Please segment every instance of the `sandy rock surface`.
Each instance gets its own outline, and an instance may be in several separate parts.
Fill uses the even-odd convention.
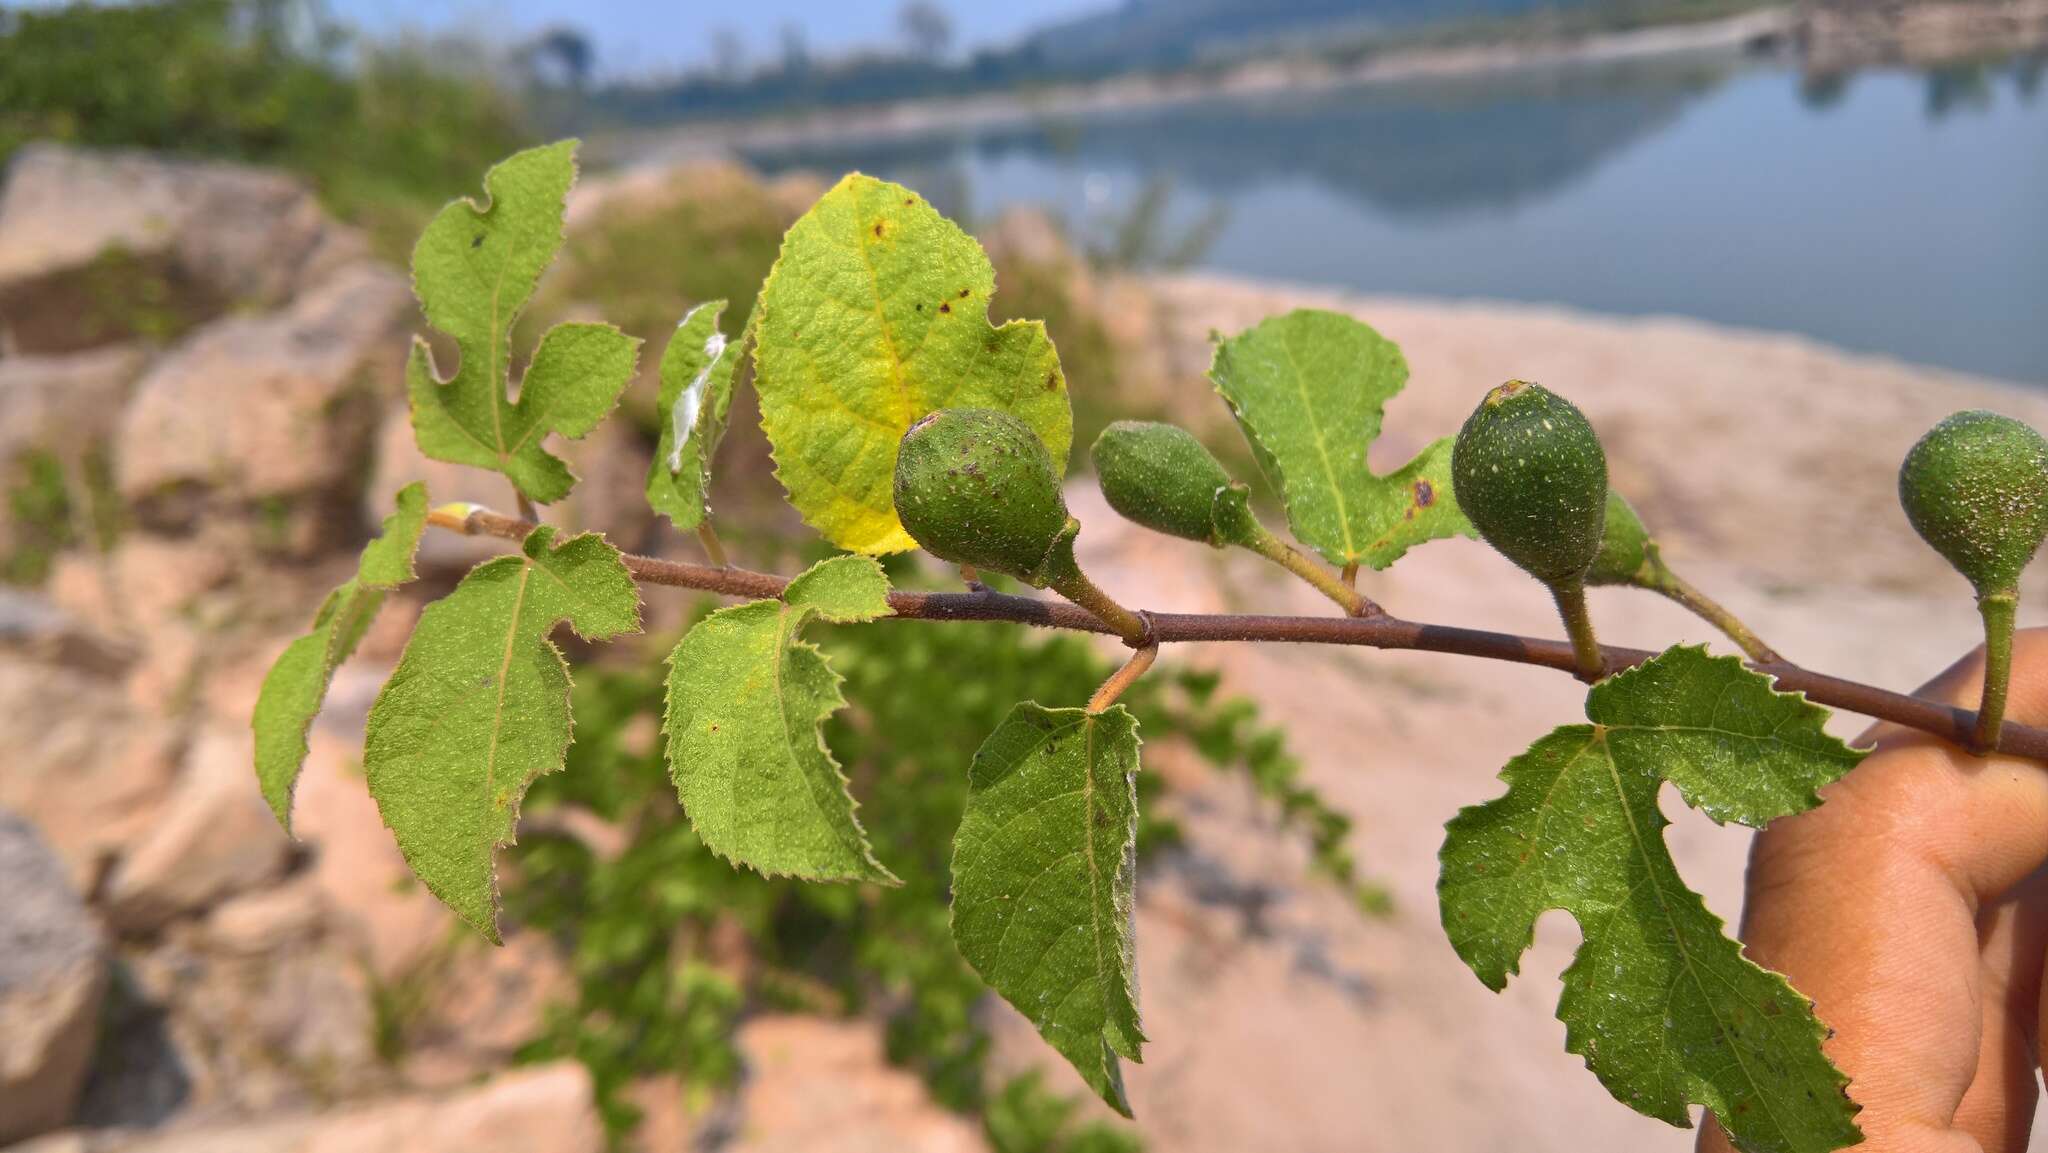
[[[278,171],[228,163],[171,160],[145,153],[101,152],[54,145],[29,145],[11,158],[0,194],[0,289],[86,264],[111,248],[139,255],[166,253],[230,300],[272,305],[345,263],[368,255],[360,236],[330,219],[304,184]]]

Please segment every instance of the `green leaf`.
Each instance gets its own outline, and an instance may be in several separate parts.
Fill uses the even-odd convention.
[[[528,498],[545,503],[565,498],[576,480],[566,465],[542,447],[549,433],[577,439],[592,430],[609,412],[634,373],[640,342],[603,323],[560,324],[543,335],[520,384],[516,403],[509,396],[510,333],[561,243],[564,200],[576,174],[573,140],[520,152],[490,170],[485,177],[488,207],[461,199],[447,206],[429,223],[413,253],[413,284],[428,322],[455,340],[461,359],[454,377],[441,378],[425,340],[416,340],[406,368],[412,419],[420,449],[432,458],[503,472]]]
[[[789,584],[783,599],[758,601],[716,611],[690,630],[671,654],[665,724],[670,770],[685,812],[704,843],[719,855],[769,876],[790,875],[812,880],[860,880],[896,884],[896,877],[877,861],[857,817],[845,777],[824,744],[820,725],[844,703],[840,678],[817,649],[800,638],[804,627],[813,617],[843,624],[887,615],[887,580],[872,557],[840,556],[821,562]]]
[[[1120,705],[1095,716],[1080,708],[1049,709],[1028,701],[1017,706],[977,752],[970,771],[968,802],[955,840],[952,929],[961,953],[994,989],[1026,1016],[1109,1105],[1130,1115],[1117,1057],[1142,1059],[1134,961],[1135,787],[1139,748],[1136,720]]]
[[[1685,1127],[1690,1102],[1709,1106],[1740,1149],[1792,1153],[1837,1149],[1860,1139],[1843,1077],[1820,1051],[1826,1031],[1785,979],[1750,962],[1678,874],[1664,843],[1657,792],[1666,779],[1714,820],[1756,826],[1818,804],[1816,789],[1851,769],[1863,756],[1822,731],[1828,714],[1729,657],[1710,657],[1703,647],[1676,647],[1591,689],[1586,724],[1558,728],[1506,766],[1507,794],[1461,812],[1447,827],[1439,892],[1443,924],[1458,953],[1489,988],[1501,989],[1531,943],[1537,917],[1549,908],[1565,909],[1578,921],[1584,939],[1565,979],[1557,1016],[1567,1025],[1567,1043],[1617,1098],[1647,1115]]]
[[[1374,475],[1367,462],[1368,447],[1380,435],[1384,405],[1403,388],[1409,370],[1398,347],[1350,316],[1327,311],[1299,310],[1269,320],[1218,345],[1209,377],[1230,406],[1263,468],[1281,491],[1293,535],[1336,565],[1359,563],[1383,570],[1417,543],[1474,532],[1453,498],[1450,475],[1451,439],[1435,441],[1392,475]]]
[[[427,519],[428,505],[425,485],[415,482],[397,493],[395,511],[384,520],[379,536],[364,547],[355,576],[328,595],[308,632],[295,640],[276,661],[264,680],[251,720],[254,733],[255,766],[262,793],[283,827],[289,832],[293,791],[308,750],[307,731],[323,703],[334,672],[353,652],[390,591],[414,579],[413,558]]]
[[[600,640],[639,630],[639,597],[619,553],[599,536],[585,533],[556,545],[553,526],[541,526],[526,538],[521,554],[490,559],[474,568],[448,596],[426,608],[396,669],[369,714],[363,761],[369,788],[411,868],[432,892],[493,941],[499,939],[493,850],[513,840],[519,802],[535,777],[561,768],[571,734],[568,667],[548,636],[563,621],[587,640]]]
[[[1057,354],[1041,323],[1016,321],[992,328],[987,319],[994,272],[979,245],[915,194],[900,186],[855,173],[843,179],[791,228],[759,301],[754,381],[781,480],[798,512],[834,544],[861,553],[890,553],[916,547],[895,516],[892,488],[898,442],[913,423],[938,408],[994,408],[1016,415],[1040,436],[1063,473],[1072,437],[1071,413]]]
[[[646,488],[649,504],[682,531],[693,531],[709,514],[708,500],[712,461],[726,428],[734,377],[743,342],[729,342],[717,325],[726,302],[714,301],[696,306],[684,317],[670,341],[661,362],[657,416],[661,429],[656,455],[649,468]]]

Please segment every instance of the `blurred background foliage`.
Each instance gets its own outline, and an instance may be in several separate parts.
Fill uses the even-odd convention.
[[[849,706],[828,725],[827,740],[865,802],[860,813],[879,855],[905,882],[893,889],[811,885],[736,870],[704,848],[678,809],[651,718],[658,715],[664,677],[658,663],[628,661],[587,670],[575,686],[576,737],[565,772],[541,778],[526,800],[532,824],[551,831],[521,834],[506,891],[508,916],[556,939],[573,960],[579,999],[560,1006],[525,1053],[533,1060],[572,1055],[593,1070],[606,1123],[622,1138],[639,1118],[624,1092],[641,1076],[674,1071],[705,1100],[740,1074],[732,1030],[754,1008],[881,1018],[889,1059],[920,1074],[939,1103],[980,1118],[997,1153],[1115,1153],[1139,1147],[1123,1124],[1084,1118],[1079,1100],[1045,1087],[1036,1072],[993,1077],[985,989],[951,945],[947,908],[951,843],[967,794],[962,750],[976,747],[1018,700],[1075,704],[1115,666],[1084,639],[1009,626],[905,628],[884,624],[821,629],[820,641],[843,676]],[[1357,876],[1343,844],[1350,824],[1304,787],[1282,733],[1261,724],[1248,700],[1221,695],[1214,675],[1183,668],[1139,681],[1126,695],[1153,758],[1177,751],[1247,781],[1310,846],[1316,870],[1351,892],[1363,911],[1385,911],[1384,892]],[[1139,777],[1141,869],[1172,868],[1182,834],[1163,806],[1164,776]],[[622,845],[603,852],[572,832],[578,809],[627,834]],[[910,580],[915,569],[899,559],[893,577]]]
[[[286,167],[305,175],[339,213],[368,227],[388,254],[403,253],[425,215],[455,191],[472,187],[483,168],[535,137],[518,97],[489,74],[485,57],[421,44],[362,41],[328,20],[310,0],[167,0],[163,2],[0,10],[0,163],[23,142],[43,140],[243,159]]]

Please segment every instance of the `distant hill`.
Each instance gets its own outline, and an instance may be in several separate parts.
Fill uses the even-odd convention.
[[[1118,8],[1046,27],[1026,38],[1021,50],[1061,70],[1092,71],[1130,67],[1162,67],[1237,55],[1283,43],[1326,39],[1333,35],[1358,35],[1456,20],[1519,15],[1539,10],[1585,7],[1603,0],[1125,0]]]

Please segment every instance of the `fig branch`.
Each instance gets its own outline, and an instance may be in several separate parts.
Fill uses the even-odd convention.
[[[1324,617],[1253,614],[1190,614],[1144,611],[1152,643],[1253,642],[1323,644],[1437,652],[1539,666],[1577,675],[1579,664],[1572,645],[1563,641],[1408,620],[1391,615]],[[1818,703],[1922,731],[1963,747],[1972,743],[1977,715],[1972,711],[1816,672],[1788,662],[1750,662],[1752,668],[1776,678],[1779,690],[1804,693]],[[1119,631],[1078,605],[994,592],[926,592],[898,590],[888,594],[893,617],[913,620],[1010,622],[1080,632],[1119,636]],[[623,561],[635,578],[643,583],[696,590],[730,597],[777,598],[788,584],[788,578],[763,572],[626,554]],[[430,525],[466,535],[521,541],[537,526],[532,522],[469,506],[447,506],[431,513]],[[2006,722],[1999,730],[1995,751],[2048,762],[2048,730]],[[1640,664],[1655,655],[1645,650],[1606,645],[1597,649],[1605,672],[1612,673]]]

